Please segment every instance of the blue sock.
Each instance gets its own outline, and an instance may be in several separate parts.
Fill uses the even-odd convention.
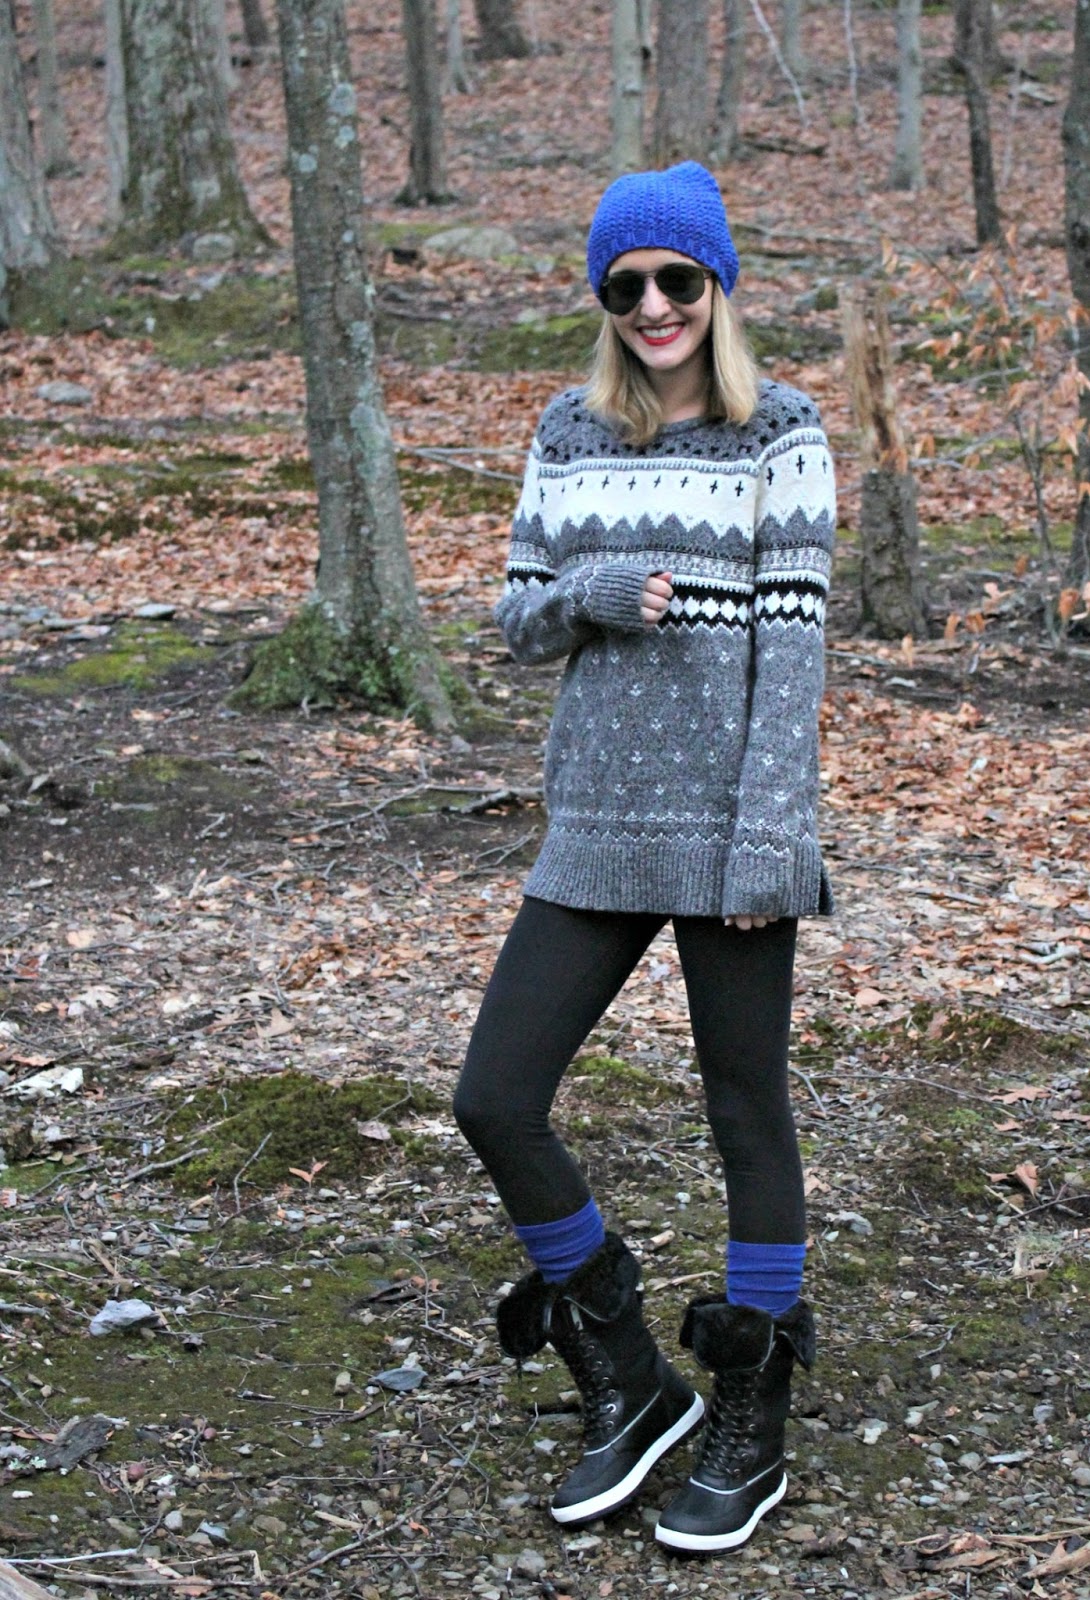
[[[604,1222],[592,1197],[581,1210],[573,1215],[550,1223],[514,1226],[514,1230],[546,1282],[555,1283],[566,1279],[590,1258],[605,1241]]]
[[[806,1248],[805,1244],[769,1244],[741,1242],[731,1238],[728,1243],[726,1256],[727,1278],[726,1298],[729,1302],[762,1310],[775,1317],[780,1317],[790,1310],[798,1300],[801,1289]]]

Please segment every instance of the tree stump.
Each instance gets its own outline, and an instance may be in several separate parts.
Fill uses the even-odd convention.
[[[863,482],[860,528],[862,562],[861,595],[864,626],[882,638],[928,635],[928,610],[920,567],[915,483],[909,467],[906,441],[896,413],[888,318],[882,289],[870,283],[847,292],[843,301],[843,323],[847,370],[856,425],[860,429]]]

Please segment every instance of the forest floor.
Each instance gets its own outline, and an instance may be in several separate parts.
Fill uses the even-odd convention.
[[[100,257],[93,7],[73,5],[66,45],[72,104],[85,106],[83,174],[57,183],[56,203],[80,255],[64,315],[45,305],[0,338],[0,726],[30,767],[0,793],[0,1550],[60,1596],[437,1597],[837,1596],[917,1599],[1090,1595],[1090,794],[1090,662],[1085,641],[1048,635],[1059,571],[1042,548],[1001,373],[924,346],[967,326],[965,304],[939,304],[939,279],[973,290],[966,172],[947,154],[965,114],[944,70],[949,15],[927,17],[929,187],[909,202],[880,182],[891,109],[886,12],[857,18],[865,135],[853,123],[833,11],[814,12],[813,157],[771,148],[793,111],[771,78],[754,87],[747,152],[725,179],[743,255],[749,325],[765,365],[819,397],[843,485],[823,714],[823,836],[839,912],[801,928],[792,1062],[810,1209],[808,1288],[819,1322],[819,1365],[796,1384],[788,1499],[740,1553],[703,1561],[668,1556],[650,1530],[686,1467],[674,1456],[628,1512],[575,1534],[550,1522],[547,1498],[579,1438],[575,1400],[550,1350],[519,1376],[494,1343],[494,1303],[524,1267],[485,1175],[453,1127],[449,1100],[482,989],[542,834],[540,756],[557,669],[516,669],[490,620],[522,458],[541,404],[577,372],[594,323],[577,258],[588,206],[605,175],[598,110],[606,12],[588,11],[577,40],[558,0],[534,12],[555,53],[479,70],[479,94],[452,107],[455,182],[473,197],[427,221],[396,212],[396,27],[368,21],[352,31],[383,187],[373,218],[385,379],[421,596],[441,649],[474,690],[458,733],[436,736],[342,703],[258,718],[231,703],[255,642],[277,630],[308,591],[316,541],[290,272],[273,64],[253,64],[234,105],[247,185],[280,247],[257,262]],[[558,1115],[616,1224],[642,1254],[649,1318],[672,1355],[683,1304],[719,1281],[725,1221],[719,1167],[705,1131],[675,949],[664,934],[588,1043],[562,1090]],[[856,466],[843,379],[835,294],[880,257],[883,236],[893,249],[899,388],[915,440],[933,638],[893,645],[860,636]],[[1006,193],[1027,305],[1053,310],[1064,294],[1058,165],[1070,8],[1033,4],[1005,43],[1047,95],[1018,107]],[[445,260],[426,240],[450,222],[508,225],[517,248],[493,264]],[[1046,457],[1045,499],[1061,561],[1074,498],[1061,451]],[[147,1302],[144,1326],[94,1338],[88,1321],[112,1299]],[[86,404],[61,404],[44,384],[83,384]],[[1040,416],[1050,439],[1063,423],[1051,390]]]

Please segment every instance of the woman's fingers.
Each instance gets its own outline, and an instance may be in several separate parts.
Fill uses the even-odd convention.
[[[725,918],[724,922],[726,926],[734,926],[744,931],[754,928],[762,928],[778,920],[777,916],[773,917],[753,915],[739,915]]]
[[[641,618],[646,623],[656,623],[665,612],[673,593],[669,574],[656,574],[648,577],[645,582],[641,597]]]

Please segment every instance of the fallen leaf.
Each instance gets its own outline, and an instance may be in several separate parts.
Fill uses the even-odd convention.
[[[392,1136],[388,1127],[380,1121],[376,1120],[356,1121],[356,1129],[361,1137],[381,1142],[387,1142],[391,1140]]]
[[[299,1177],[309,1185],[312,1184],[315,1177],[322,1169],[328,1165],[328,1161],[316,1161],[309,1171],[294,1167],[288,1169],[291,1174]]]
[[[66,942],[72,948],[78,950],[86,950],[92,947],[97,941],[99,937],[98,929],[92,927],[70,929],[66,934]]]

